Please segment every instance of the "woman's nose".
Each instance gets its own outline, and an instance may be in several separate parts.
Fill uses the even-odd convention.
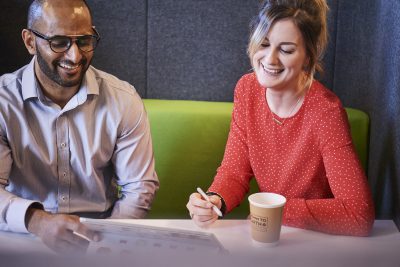
[[[267,50],[266,53],[265,57],[268,64],[273,65],[277,65],[279,63],[278,52],[280,52],[275,49],[271,48]]]

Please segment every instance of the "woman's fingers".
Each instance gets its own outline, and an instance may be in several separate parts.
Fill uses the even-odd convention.
[[[186,206],[189,212],[189,214],[192,219],[198,226],[203,227],[211,224],[218,219],[218,215],[212,210],[213,204],[203,199],[200,194],[196,193],[192,193],[189,198],[189,200]],[[220,205],[220,201],[218,197],[213,199],[211,196],[210,200],[216,205]]]
[[[189,201],[193,206],[205,208],[210,208],[212,207],[212,203],[203,199],[199,193],[192,193],[190,196]]]

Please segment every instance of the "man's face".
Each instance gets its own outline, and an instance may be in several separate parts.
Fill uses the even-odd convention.
[[[55,84],[62,87],[72,87],[79,86],[91,62],[93,55],[93,51],[89,52],[84,52],[79,49],[76,43],[73,43],[71,47],[66,51],[62,53],[57,53],[52,50],[48,41],[36,36],[36,53],[39,69],[35,70],[38,77],[44,87],[51,86]],[[37,24],[35,24],[34,29],[44,35],[51,37],[57,35],[88,35],[93,34],[93,31],[89,12],[86,7],[76,8],[64,8],[59,6],[57,7],[44,8],[43,16]]]
[[[36,54],[39,67],[41,72],[49,79],[60,86],[65,87],[71,87],[80,85],[84,75],[90,63],[85,55],[82,55],[81,59],[75,61],[56,56],[52,57],[47,55],[43,56],[40,51],[39,47]]]

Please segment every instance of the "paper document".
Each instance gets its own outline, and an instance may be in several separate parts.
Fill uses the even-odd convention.
[[[135,224],[99,219],[95,219],[81,218],[81,222],[91,229],[100,232],[103,239],[99,242],[91,242],[87,253],[106,254],[129,254],[133,251],[144,250],[142,251],[151,250],[196,252],[203,251],[221,253],[225,253],[225,250],[214,234],[205,232],[185,230],[172,228],[149,226],[141,224]]]

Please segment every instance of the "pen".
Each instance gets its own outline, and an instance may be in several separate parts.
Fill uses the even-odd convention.
[[[201,196],[207,201],[211,203],[211,202],[209,198],[200,187],[197,187],[197,192],[200,193]],[[216,214],[221,217],[223,216],[222,212],[220,211],[218,207],[213,204],[212,204],[213,205],[212,207]]]
[[[73,234],[82,238],[90,242],[92,242],[92,240],[88,237],[84,235],[77,232],[73,231]]]

